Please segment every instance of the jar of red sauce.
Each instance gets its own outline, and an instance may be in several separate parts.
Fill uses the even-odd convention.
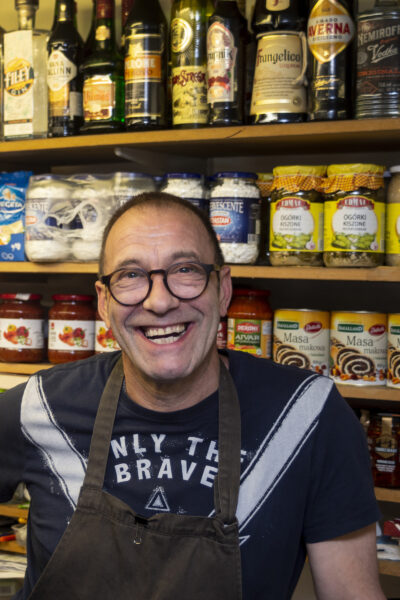
[[[45,357],[44,326],[44,310],[40,303],[41,295],[16,293],[17,294],[0,294],[0,360],[7,362],[20,362],[33,363],[42,361]]]
[[[379,487],[392,488],[400,488],[400,414],[384,413],[379,413],[372,416],[368,430],[368,442],[371,459],[373,477],[375,485]]]
[[[104,321],[102,319],[98,311],[96,311],[95,332],[95,354],[106,352],[110,352],[120,350],[118,343],[115,338],[111,328],[108,328]]]
[[[76,361],[94,355],[95,311],[93,307],[93,295],[61,294],[52,296],[54,303],[49,312],[49,326],[48,359],[53,364]]]
[[[269,291],[243,288],[235,288],[233,294],[233,298],[228,311],[228,334],[227,345],[228,349],[245,351],[258,357],[271,358],[272,334],[272,320],[273,314],[270,306],[268,302]]]

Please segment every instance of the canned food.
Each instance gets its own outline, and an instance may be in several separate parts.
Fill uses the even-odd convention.
[[[92,306],[93,296],[89,295],[80,295],[72,294],[68,295],[58,294],[52,297],[54,304],[50,309],[49,314],[49,329],[48,356],[49,362],[56,364],[59,363],[70,362],[88,357],[94,354],[95,311]]]
[[[272,312],[267,299],[269,295],[269,291],[238,288],[233,291],[233,299],[228,311],[228,336],[227,347],[230,349],[244,351],[259,357],[267,358],[271,358],[272,324]]]
[[[23,294],[19,293],[15,294],[0,294],[0,360],[7,362],[21,362],[32,363],[42,361],[45,357],[44,330],[44,311],[40,303],[41,295],[37,294]]]
[[[184,173],[166,173],[162,190],[162,191],[188,200],[190,202],[199,208],[207,212],[208,210],[207,202],[204,184],[204,179],[202,175],[198,173]]]
[[[391,180],[388,186],[387,201],[386,230],[386,254],[385,261],[388,266],[400,266],[400,165],[390,167]]]
[[[101,318],[100,314],[96,310],[95,333],[95,353],[110,352],[120,350],[118,343],[115,338],[111,328],[109,328]]]
[[[387,386],[400,389],[400,313],[396,314],[388,314],[388,354],[387,358],[388,362]]]
[[[323,375],[329,375],[329,329],[330,323],[329,312],[306,309],[276,309],[274,316],[273,347],[273,360],[278,363],[312,370]]]
[[[387,365],[387,318],[385,314],[370,312],[336,312],[331,313],[331,337],[330,344],[331,374],[334,381],[338,383],[361,386],[374,385],[385,385]]]
[[[399,455],[400,433],[400,414],[379,413],[372,416],[368,430],[368,442],[371,458],[373,479],[376,486],[392,488],[400,487],[400,466]]]

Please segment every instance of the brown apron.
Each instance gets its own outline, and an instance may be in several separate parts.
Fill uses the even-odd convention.
[[[238,600],[242,598],[240,553],[238,537],[238,525],[235,515],[240,481],[240,409],[233,380],[221,360],[219,395],[219,464],[214,486],[215,517],[180,515],[168,513],[156,514],[148,518],[138,515],[126,503],[102,490],[105,474],[113,426],[123,379],[122,361],[118,360],[110,375],[101,398],[92,436],[87,470],[76,509],[68,526],[28,600],[173,600]]]

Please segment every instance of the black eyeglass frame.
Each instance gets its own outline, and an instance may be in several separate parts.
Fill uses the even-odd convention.
[[[139,268],[134,269],[145,274],[148,280],[149,288],[147,293],[141,301],[134,303],[122,303],[112,292],[110,283],[113,276],[119,272],[129,270],[129,268],[125,267],[120,268],[107,275],[104,275],[99,278],[101,282],[106,286],[114,300],[119,304],[123,306],[137,306],[146,300],[151,293],[153,282],[152,275],[157,274],[161,274],[163,277],[163,282],[165,287],[170,294],[180,300],[193,300],[201,296],[207,288],[211,273],[215,271],[218,278],[221,267],[215,264],[206,264],[196,261],[189,261],[187,262],[171,264],[167,269],[156,269],[149,271]],[[167,281],[168,272],[173,268],[180,265],[185,265],[187,264],[193,264],[201,266],[206,273],[206,279],[204,289],[198,294],[196,296],[183,298],[174,293],[170,288]]]

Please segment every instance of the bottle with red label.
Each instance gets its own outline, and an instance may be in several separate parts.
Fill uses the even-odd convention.
[[[233,298],[228,311],[228,327],[227,348],[233,350],[238,350],[247,352],[255,356],[265,358],[271,358],[272,336],[272,322],[273,316],[271,308],[268,302],[269,291],[243,288],[236,288],[233,293]]]
[[[309,116],[310,120],[333,120],[351,118],[351,104],[352,88],[351,84],[353,68],[352,59],[352,43],[355,32],[355,26],[352,14],[352,2],[345,0],[311,0],[311,7],[307,27],[307,39],[311,57],[310,69]]]

